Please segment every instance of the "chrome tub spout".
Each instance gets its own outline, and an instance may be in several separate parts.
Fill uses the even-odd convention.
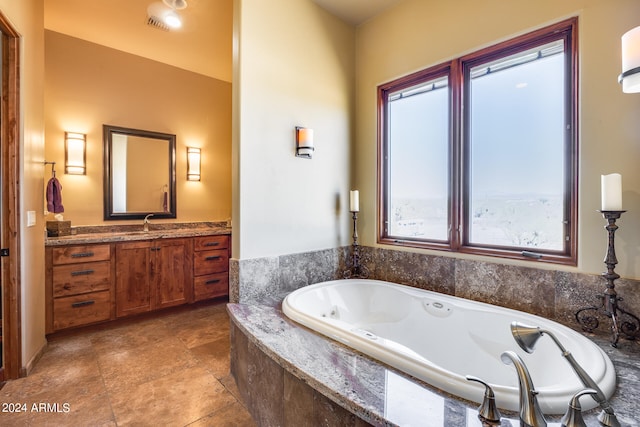
[[[518,377],[519,391],[519,414],[521,426],[526,427],[546,427],[547,423],[540,408],[537,398],[538,393],[535,389],[529,372],[521,358],[514,351],[504,351],[501,356],[502,362],[508,365],[511,364],[515,367]]]

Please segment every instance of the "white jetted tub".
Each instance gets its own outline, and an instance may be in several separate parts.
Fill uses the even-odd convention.
[[[562,414],[575,393],[585,388],[549,336],[540,338],[534,353],[529,354],[520,349],[511,334],[510,325],[512,321],[518,321],[545,329],[553,333],[599,386],[608,399],[613,394],[616,384],[616,376],[612,363],[606,354],[589,339],[569,328],[544,318],[518,311],[410,287],[377,280],[350,279],[331,281],[307,286],[290,293],[283,302],[283,311],[290,318],[299,323],[390,365],[446,392],[478,403],[482,401],[484,387],[477,383],[465,380],[466,374],[478,377],[492,385],[498,406],[503,409],[517,411],[519,402],[518,381],[514,366],[502,363],[500,355],[507,350],[515,351],[522,358],[530,372],[542,411],[548,414]],[[597,406],[593,399],[584,396],[580,401],[584,410]]]

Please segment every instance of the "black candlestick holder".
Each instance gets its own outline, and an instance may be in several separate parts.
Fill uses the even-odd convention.
[[[358,211],[352,211],[353,230],[352,239],[352,249],[350,266],[345,270],[343,274],[343,278],[369,278],[369,270],[365,266],[360,264],[360,252],[358,243],[357,224]]]
[[[618,228],[616,221],[625,211],[600,211],[607,222],[605,228],[608,233],[608,245],[604,262],[607,267],[607,271],[601,274],[607,280],[607,286],[602,295],[596,296],[600,301],[600,305],[583,308],[577,311],[575,315],[576,319],[585,331],[592,332],[599,326],[599,321],[597,315],[601,314],[611,319],[611,345],[616,348],[621,333],[631,340],[638,338],[640,327],[640,319],[636,316],[620,308],[617,304],[623,299],[616,293],[614,281],[620,277],[614,270],[618,262],[616,258],[614,240],[615,232]]]

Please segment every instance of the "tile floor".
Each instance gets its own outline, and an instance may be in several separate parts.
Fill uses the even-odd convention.
[[[47,349],[28,377],[8,382],[0,391],[0,426],[204,426],[256,426],[240,400],[235,383],[229,372],[229,321],[224,302],[176,310],[151,317],[137,319],[112,325],[105,325],[50,339]]]

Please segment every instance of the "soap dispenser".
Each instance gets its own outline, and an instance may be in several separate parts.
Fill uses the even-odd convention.
[[[469,375],[465,377],[469,381],[473,381],[478,382],[485,386],[485,390],[484,397],[482,404],[478,408],[478,415],[481,419],[486,421],[490,423],[500,423],[501,418],[501,414],[498,409],[496,405],[494,392],[493,391],[489,384],[488,384],[479,378]]]

